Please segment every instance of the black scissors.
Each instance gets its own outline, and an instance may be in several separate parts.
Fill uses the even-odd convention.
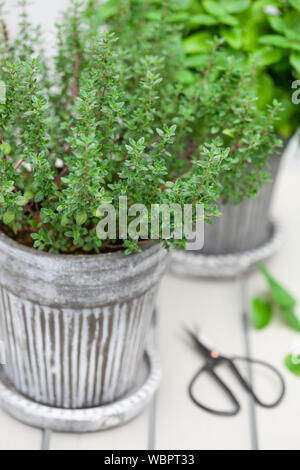
[[[257,404],[265,408],[273,408],[279,405],[283,398],[285,393],[285,382],[280,372],[270,364],[263,361],[252,359],[248,357],[241,357],[237,356],[231,357],[227,357],[222,355],[215,350],[211,349],[195,334],[188,329],[187,332],[193,340],[197,348],[205,358],[205,364],[195,375],[191,381],[188,390],[190,397],[195,404],[202,409],[210,413],[221,416],[233,416],[239,413],[241,407],[239,402],[228,386],[224,383],[215,370],[219,365],[224,364],[228,365],[231,370],[245,390],[251,395],[255,402]],[[271,370],[279,380],[281,388],[278,398],[273,403],[265,403],[256,395],[250,382],[246,381],[235,364],[235,361],[243,361],[250,364],[257,364]],[[234,406],[232,410],[227,411],[212,409],[199,402],[194,393],[194,387],[199,377],[204,373],[208,373],[217,383],[223,390]]]

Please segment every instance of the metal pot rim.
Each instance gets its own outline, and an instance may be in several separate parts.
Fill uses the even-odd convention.
[[[81,254],[77,255],[71,254],[59,254],[42,251],[36,249],[22,244],[7,236],[4,232],[0,230],[0,242],[2,242],[15,250],[17,250],[24,253],[24,252],[40,258],[50,258],[54,260],[69,261],[73,263],[77,260],[81,262],[86,260],[99,260],[99,258],[108,260],[118,259],[126,257],[129,255],[125,255],[124,250],[119,250],[106,253],[94,254]],[[152,247],[161,243],[150,240],[140,245],[142,252],[148,250]],[[134,253],[128,256],[137,255],[141,253]]]

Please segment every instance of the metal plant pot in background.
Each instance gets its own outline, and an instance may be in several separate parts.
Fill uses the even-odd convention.
[[[220,206],[221,216],[213,219],[212,225],[205,224],[204,241],[204,248],[199,251],[173,251],[170,269],[175,275],[195,277],[231,278],[243,273],[260,261],[268,257],[276,251],[281,244],[281,235],[279,227],[270,221],[270,213],[274,189],[282,158],[278,154],[271,156],[269,169],[273,182],[264,184],[258,193],[256,199],[245,200],[239,205],[230,204]]]
[[[280,165],[281,159],[279,155],[273,155],[270,160],[270,173],[272,177],[272,182],[264,184],[258,193],[256,199],[245,200],[239,205],[230,204],[222,205],[220,209],[222,216],[214,219],[212,225],[205,224],[204,247],[200,253],[210,255],[216,255],[242,252],[255,249],[268,241],[270,237],[270,212],[273,194]]]
[[[136,377],[143,360],[146,339],[152,316],[158,284],[165,270],[167,262],[167,252],[159,245],[148,244],[141,253],[126,256],[121,252],[99,255],[53,255],[22,246],[0,233],[0,323],[7,354],[4,370],[5,378],[17,391],[35,401],[53,407],[76,409],[92,407],[114,402],[125,395],[135,384]]]

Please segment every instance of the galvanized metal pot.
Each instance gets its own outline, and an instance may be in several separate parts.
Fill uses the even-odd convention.
[[[273,155],[270,160],[270,171],[273,182],[264,184],[257,195],[256,199],[245,200],[240,205],[227,204],[220,207],[222,216],[214,219],[212,225],[205,224],[204,247],[199,253],[206,255],[223,255],[247,251],[257,248],[267,242],[270,236],[270,213],[272,198],[281,160],[280,155]]]
[[[82,408],[93,407],[113,402],[126,394],[134,384],[136,375],[143,359],[146,337],[151,321],[158,284],[166,268],[167,252],[159,245],[148,244],[141,253],[126,256],[121,252],[99,255],[66,256],[44,253],[18,244],[0,232],[0,312],[1,338],[6,344],[7,364],[4,368],[5,377],[17,391],[39,403],[60,408]]]

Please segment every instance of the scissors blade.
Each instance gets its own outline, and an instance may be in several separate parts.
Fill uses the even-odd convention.
[[[211,348],[206,340],[205,336],[202,334],[195,334],[190,328],[186,327],[184,327],[184,329],[189,336],[193,339],[194,343],[200,350],[205,356],[210,356],[212,351],[213,351],[213,348]]]

